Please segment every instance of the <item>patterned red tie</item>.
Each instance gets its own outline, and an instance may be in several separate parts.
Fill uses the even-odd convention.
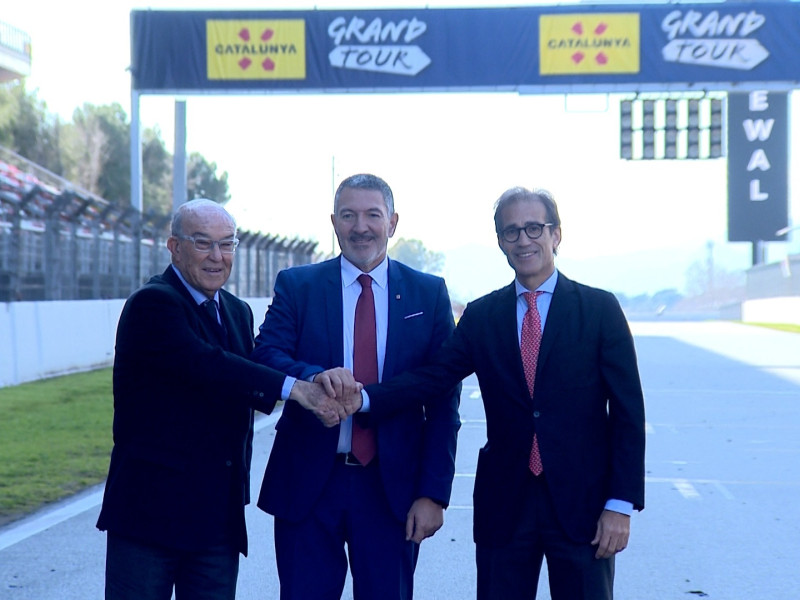
[[[362,287],[355,309],[353,370],[355,379],[365,385],[378,382],[377,342],[374,298],[371,285],[373,280],[368,274],[362,274],[357,278]],[[354,415],[351,449],[352,453],[362,465],[367,465],[374,457],[376,453],[376,439],[374,429],[358,422],[368,415]]]
[[[521,355],[529,393],[533,398],[536,369],[542,334],[541,321],[536,302],[542,291],[524,293],[528,305],[528,309],[523,319],[521,338]],[[537,476],[543,472],[543,466],[540,454],[536,433],[534,433],[529,462],[529,467],[532,473]]]

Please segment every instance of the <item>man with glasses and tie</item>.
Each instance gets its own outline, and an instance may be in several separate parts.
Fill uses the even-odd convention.
[[[556,270],[554,258],[561,240],[561,223],[555,201],[547,191],[511,188],[495,204],[495,227],[498,243],[515,274],[513,283],[468,304],[454,333],[430,364],[380,385],[366,385],[371,414],[380,419],[419,395],[434,394],[473,373],[477,373],[486,415],[487,442],[479,453],[473,498],[478,600],[535,599],[542,562],[546,558],[552,600],[610,600],[613,596],[614,556],[628,546],[631,514],[644,507],[644,405],[632,335],[614,295],[572,281]]]
[[[107,532],[106,600],[170,600],[174,589],[177,597],[195,600],[231,600],[235,597],[239,553],[247,554],[244,506],[249,500],[249,473],[252,450],[253,408],[269,414],[279,398],[295,400],[328,425],[335,425],[346,412],[333,398],[337,390],[292,378],[247,359],[253,347],[254,320],[249,306],[222,288],[229,276],[238,242],[234,219],[223,207],[209,199],[187,201],[176,211],[167,245],[173,262],[162,274],[154,277],[127,300],[118,324],[113,375],[114,409],[114,444],[98,528]]]
[[[451,492],[459,417],[457,381],[426,403],[407,397],[408,406],[376,419],[365,404],[358,413],[329,430],[299,405],[287,404],[276,426],[277,431],[257,505],[274,516],[275,545],[281,600],[336,600],[341,597],[349,563],[355,600],[386,598],[410,600],[420,542],[440,529]],[[392,191],[383,179],[367,173],[346,178],[335,192],[332,221],[342,255],[326,262],[286,269],[277,276],[274,297],[256,340],[254,359],[301,379],[332,381],[343,390],[351,391],[356,381],[365,384],[381,381],[428,361],[455,326],[449,299],[443,279],[414,270],[387,257],[387,247],[398,223]]]

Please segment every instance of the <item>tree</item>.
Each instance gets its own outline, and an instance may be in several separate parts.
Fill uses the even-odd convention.
[[[216,173],[217,165],[213,162],[209,163],[201,154],[194,152],[189,155],[187,169],[187,184],[188,200],[199,198],[205,198],[213,200],[224,205],[230,198],[227,181],[228,173],[224,172],[218,177]]]
[[[428,250],[420,240],[399,238],[393,245],[388,252],[392,258],[420,271],[436,274],[441,272],[444,266],[445,258],[443,253]]]
[[[129,126],[126,113],[118,103],[102,106],[95,106],[87,103],[74,111],[72,124],[70,128],[65,159],[68,177],[89,191],[115,204],[126,205],[130,204],[130,169]]]
[[[145,210],[152,210],[162,214],[170,214],[172,210],[172,194],[171,190],[172,176],[172,158],[165,146],[158,129],[144,129],[142,139],[142,168],[143,202]]]
[[[0,144],[54,173],[62,176],[84,189],[117,205],[126,206],[130,205],[130,125],[127,114],[118,103],[97,106],[87,103],[74,111],[72,122],[64,124],[47,110],[46,104],[38,99],[36,92],[28,92],[23,81],[0,84]],[[167,151],[158,129],[145,128],[142,133],[142,169],[143,207],[145,211],[167,214],[172,212],[172,155]],[[209,162],[198,152],[189,156],[188,177],[189,198],[207,197],[223,204],[230,199],[226,171],[217,177],[217,163]]]
[[[23,80],[0,86],[0,145],[8,147],[18,154],[56,174],[61,174],[63,170],[61,162],[60,141],[60,122],[58,118],[48,113],[44,102],[39,99],[36,91],[32,92],[27,91]]]

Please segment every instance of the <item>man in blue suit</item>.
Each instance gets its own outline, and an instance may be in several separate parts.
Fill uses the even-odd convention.
[[[419,543],[440,529],[451,492],[459,417],[457,385],[426,402],[409,397],[408,406],[380,419],[371,416],[368,405],[339,425],[327,429],[314,414],[293,403],[287,404],[276,427],[277,432],[257,505],[275,517],[275,545],[282,600],[335,600],[341,597],[349,561],[355,600],[386,598],[411,599]],[[297,378],[319,382],[350,393],[359,387],[351,372],[360,379],[356,348],[359,344],[359,296],[372,294],[374,337],[373,363],[377,357],[377,376],[380,381],[427,362],[455,327],[449,298],[443,279],[416,271],[387,257],[388,240],[394,233],[398,220],[391,189],[381,178],[367,174],[349,177],[337,188],[331,220],[342,252],[335,260],[283,270],[277,277],[274,297],[256,340],[253,359]],[[358,453],[354,439],[365,433],[373,441],[374,457]]]

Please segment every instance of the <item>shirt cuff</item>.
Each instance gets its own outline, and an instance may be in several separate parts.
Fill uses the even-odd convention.
[[[370,412],[370,399],[368,394],[365,389],[361,390],[362,401],[362,405],[358,412]]]
[[[615,499],[609,499],[605,505],[605,509],[626,515],[631,516],[633,509],[633,505],[631,502]]]
[[[293,386],[297,380],[296,378],[290,376],[286,376],[282,387],[281,394],[281,400],[288,401]]]

